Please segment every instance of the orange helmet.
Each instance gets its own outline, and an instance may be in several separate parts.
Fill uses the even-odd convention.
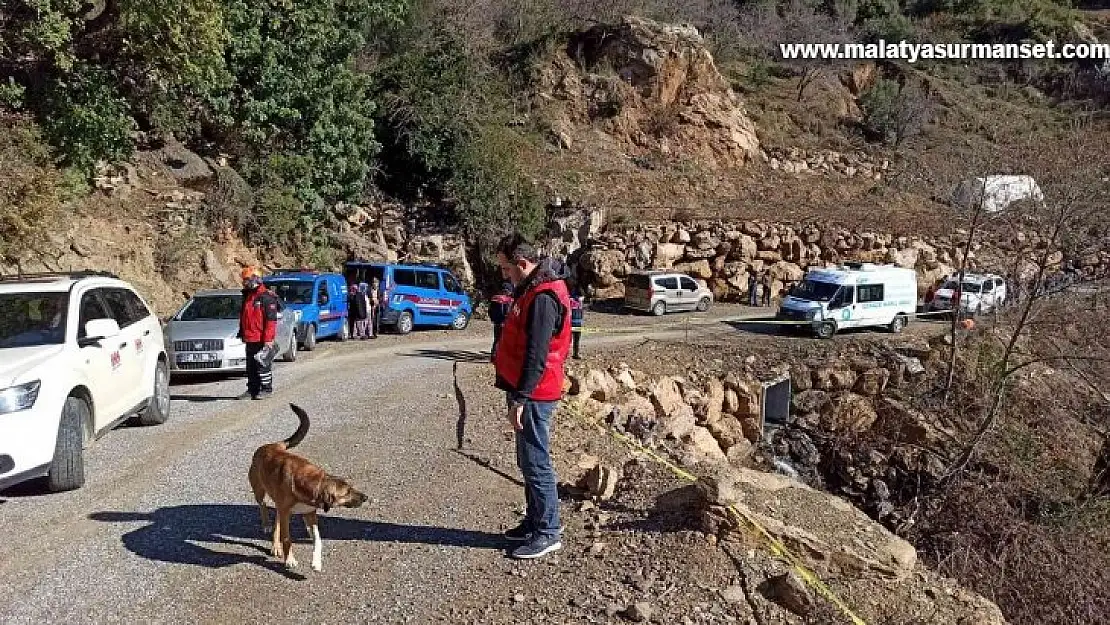
[[[253,277],[259,277],[259,272],[253,267],[249,266],[243,268],[241,272],[241,280],[246,280]]]

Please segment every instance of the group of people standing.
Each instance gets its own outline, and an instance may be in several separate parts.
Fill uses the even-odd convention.
[[[348,285],[348,322],[350,326],[350,336],[355,339],[376,339],[380,331],[380,313],[382,306],[382,296],[379,279],[374,278],[370,284],[365,283],[353,284]]]

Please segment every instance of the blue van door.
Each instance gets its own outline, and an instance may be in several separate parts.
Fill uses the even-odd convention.
[[[334,289],[326,278],[320,278],[315,281],[315,297],[314,301],[319,310],[318,321],[318,338],[323,338],[339,334],[342,324],[343,316],[342,311],[338,310],[339,305],[346,302],[342,297],[337,297]]]

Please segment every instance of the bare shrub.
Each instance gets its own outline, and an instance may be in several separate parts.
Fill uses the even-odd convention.
[[[913,82],[900,83],[894,80],[881,78],[860,96],[860,104],[864,114],[863,125],[866,132],[895,146],[899,145],[906,139],[921,133],[926,124],[930,121],[931,104],[923,90]]]

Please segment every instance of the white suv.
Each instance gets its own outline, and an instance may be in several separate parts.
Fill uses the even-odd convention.
[[[37,274],[0,278],[0,489],[45,475],[50,491],[74,490],[84,484],[83,450],[94,440],[133,415],[143,425],[161,424],[168,418],[170,405],[169,374],[161,325],[144,301],[129,284],[109,274],[87,272],[66,274]]]
[[[965,273],[963,283],[959,283],[957,274],[947,281],[936,291],[929,307],[931,311],[950,311],[958,307],[961,315],[976,315],[993,312],[1006,303],[1008,296],[1006,282],[1002,277],[995,274],[970,273]],[[959,304],[953,303],[959,292]]]

